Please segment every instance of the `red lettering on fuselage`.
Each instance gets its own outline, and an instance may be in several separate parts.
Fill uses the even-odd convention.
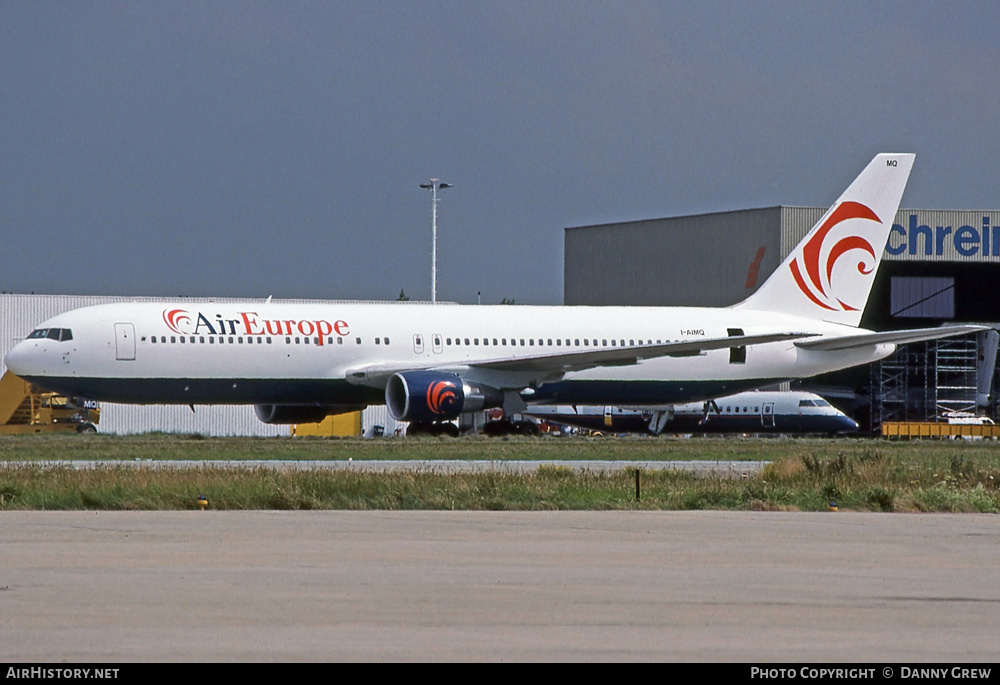
[[[244,311],[238,313],[239,318],[223,319],[222,314],[217,314],[214,323],[201,313],[197,315],[197,324],[194,328],[194,333],[200,333],[203,327],[209,335],[234,335],[241,334],[245,336],[284,335],[288,336],[296,333],[306,336],[316,336],[316,345],[325,345],[325,337],[334,332],[341,336],[349,334],[349,326],[345,320],[337,320],[334,324],[325,319],[311,320],[303,320],[287,319],[283,320],[271,319],[260,320],[257,312]],[[191,317],[183,310],[165,310],[163,314],[164,321],[174,332],[181,333],[189,332]]]
[[[255,336],[262,335],[263,331],[254,330],[258,324],[255,312],[240,312],[241,316],[243,320],[245,328],[245,335],[249,336],[253,335]]]

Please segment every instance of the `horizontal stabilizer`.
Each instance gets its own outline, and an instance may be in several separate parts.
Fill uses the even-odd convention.
[[[795,345],[803,349],[821,351],[830,351],[864,347],[879,344],[903,344],[969,334],[989,329],[989,327],[974,325],[957,325],[943,327],[892,331],[875,333],[868,333],[810,340],[796,341]]]

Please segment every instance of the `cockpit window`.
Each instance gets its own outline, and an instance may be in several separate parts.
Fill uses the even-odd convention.
[[[27,336],[30,339],[45,339],[45,338],[57,341],[68,341],[73,339],[71,329],[66,329],[52,328],[50,329],[37,329]]]
[[[815,402],[811,400],[800,400],[799,403],[799,407],[811,407],[816,406]]]

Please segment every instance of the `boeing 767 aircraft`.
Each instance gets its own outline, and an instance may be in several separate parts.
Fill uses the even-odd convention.
[[[982,327],[959,326],[878,333],[858,328],[914,158],[912,154],[878,154],[754,295],[727,308],[667,307],[495,306],[359,304],[287,304],[253,301],[235,304],[135,303],[99,305],[71,311],[45,321],[7,354],[6,365],[16,374],[40,386],[63,394],[102,401],[147,404],[253,404],[260,420],[270,423],[306,422],[384,402],[395,419],[426,425],[456,418],[460,413],[501,406],[510,415],[536,403],[633,406],[668,405],[697,401],[872,362],[892,354],[896,344],[969,333]]]

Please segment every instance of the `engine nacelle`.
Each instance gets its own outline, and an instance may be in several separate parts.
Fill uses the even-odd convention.
[[[461,413],[502,406],[504,397],[501,391],[492,387],[466,382],[456,374],[431,371],[413,371],[394,374],[389,380],[386,387],[386,403],[391,416],[396,420],[407,421],[444,421],[457,418]]]
[[[365,406],[318,405],[314,404],[306,405],[255,405],[254,410],[259,420],[267,424],[283,424],[316,423],[321,421],[330,415],[345,413],[362,409]]]

